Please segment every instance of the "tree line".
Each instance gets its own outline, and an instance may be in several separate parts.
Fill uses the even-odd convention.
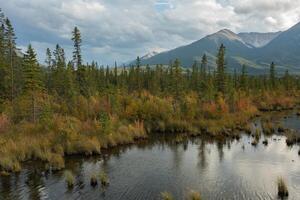
[[[63,112],[72,113],[72,107],[76,102],[78,95],[87,98],[96,95],[107,95],[116,93],[116,91],[122,91],[123,94],[130,94],[134,93],[139,94],[144,91],[147,91],[154,95],[161,96],[169,95],[174,97],[179,100],[181,96],[192,91],[197,93],[207,100],[213,100],[219,95],[229,98],[237,91],[243,91],[250,94],[257,91],[276,90],[288,90],[299,89],[299,81],[296,76],[291,76],[287,70],[285,75],[280,77],[276,75],[275,63],[271,62],[268,74],[254,76],[249,74],[246,64],[242,66],[240,71],[235,70],[234,73],[227,73],[226,54],[226,48],[222,43],[216,54],[216,69],[209,63],[207,55],[203,55],[201,61],[195,61],[191,68],[183,68],[180,63],[180,60],[170,61],[170,65],[142,66],[141,58],[137,57],[135,65],[127,66],[99,66],[97,62],[83,63],[81,48],[82,42],[80,31],[76,26],[72,32],[73,49],[73,60],[67,61],[64,49],[58,43],[53,50],[47,49],[45,62],[42,64],[38,62],[37,56],[33,47],[29,44],[25,53],[22,57],[20,52],[16,46],[16,38],[13,26],[8,18],[0,10],[0,93],[1,111],[9,110],[14,121],[19,121],[25,119],[35,122],[49,111],[46,106],[51,103],[49,99],[54,98],[59,100],[68,104],[67,109]]]

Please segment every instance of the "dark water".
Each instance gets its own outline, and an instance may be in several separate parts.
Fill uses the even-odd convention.
[[[163,137],[159,139],[142,142],[136,145],[114,149],[101,156],[95,156],[90,158],[74,157],[66,159],[66,168],[76,174],[76,186],[71,190],[67,189],[63,172],[44,174],[41,169],[42,163],[32,162],[26,163],[22,172],[8,177],[0,177],[0,199],[31,199],[35,200],[40,199],[93,199],[107,199],[111,200],[126,199],[160,199],[160,192],[165,191],[171,192],[176,199],[184,199],[189,190],[194,190],[200,192],[203,199],[277,199],[277,179],[280,175],[286,180],[290,195],[288,199],[300,200],[300,158],[298,154],[299,146],[287,147],[284,136],[275,135],[269,138],[269,146],[262,145],[263,136],[257,147],[251,146],[252,137],[245,135],[239,140],[216,141],[206,138],[186,138],[177,145],[171,137]],[[89,185],[91,174],[98,174],[102,169],[107,173],[111,184],[106,189],[99,186],[94,188]],[[300,121],[298,117],[285,118],[284,124],[296,129]]]

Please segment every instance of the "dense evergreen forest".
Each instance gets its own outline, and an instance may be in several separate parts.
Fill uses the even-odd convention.
[[[38,159],[44,161],[46,166],[54,170],[62,169],[64,165],[64,155],[75,154],[89,154],[100,153],[101,149],[121,144],[131,143],[138,139],[144,139],[152,132],[172,133],[185,132],[193,135],[206,134],[213,136],[231,136],[235,134],[234,130],[248,130],[248,121],[262,111],[273,110],[291,109],[298,103],[299,99],[300,80],[286,71],[285,76],[277,77],[275,63],[271,63],[267,73],[259,76],[252,76],[247,73],[247,65],[242,66],[242,71],[236,71],[232,74],[226,73],[226,48],[223,44],[216,51],[216,58],[217,69],[208,65],[206,55],[203,55],[201,62],[195,62],[190,69],[181,68],[180,60],[170,61],[170,65],[142,66],[138,56],[135,66],[120,66],[108,67],[100,66],[95,62],[85,64],[82,57],[81,47],[82,43],[80,31],[76,26],[70,36],[74,45],[73,60],[67,61],[64,50],[58,43],[55,49],[46,51],[46,59],[44,63],[38,62],[36,52],[30,44],[27,50],[23,56],[17,48],[14,30],[10,20],[0,11],[0,162],[0,171],[4,173],[21,170],[21,162],[30,159]]]

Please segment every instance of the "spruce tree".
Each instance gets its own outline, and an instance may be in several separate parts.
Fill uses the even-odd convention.
[[[74,68],[78,69],[76,71],[77,88],[78,88],[80,94],[84,96],[88,96],[89,95],[88,92],[87,83],[86,70],[85,66],[82,65],[81,45],[82,41],[81,39],[81,35],[79,29],[76,27],[75,27],[72,33],[72,39],[74,48],[73,55],[73,60]]]
[[[139,55],[136,60],[136,69],[135,73],[136,85],[136,89],[140,92],[142,88],[141,72],[141,61]]]
[[[203,92],[205,92],[206,89],[207,91],[207,74],[208,62],[206,54],[205,53],[202,57],[200,71],[200,82],[201,82],[200,86],[200,90]]]
[[[43,87],[42,80],[41,69],[38,63],[35,52],[31,45],[29,45],[27,50],[24,56],[23,66],[24,82],[24,92],[26,93],[30,93],[40,91],[44,88]]]
[[[5,21],[5,33],[4,37],[5,37],[6,48],[6,53],[7,63],[9,63],[9,85],[8,83],[10,90],[10,100],[12,101],[14,97],[14,67],[16,56],[16,41],[15,43],[16,38],[13,26],[8,18],[6,18]]]
[[[194,91],[198,91],[199,87],[199,70],[197,61],[194,61],[193,65],[192,66],[191,80],[191,84],[190,86]]]
[[[248,77],[247,72],[246,65],[243,65],[242,68],[241,77],[240,84],[241,88],[246,89],[247,87],[247,81]]]
[[[208,62],[206,54],[204,54],[201,61],[200,75],[202,80],[205,80],[205,77],[207,72],[207,68]]]
[[[46,86],[48,93],[50,93],[52,86],[53,81],[52,78],[52,54],[50,49],[48,47],[46,50],[46,57],[45,61],[46,67]]]
[[[33,49],[31,45],[29,45],[25,55],[24,56],[23,66],[24,82],[24,95],[30,97],[31,99],[31,109],[32,113],[31,120],[36,123],[37,115],[37,106],[36,99],[38,94],[43,91],[43,88],[41,71],[40,67],[37,61],[36,54]]]
[[[269,79],[270,83],[270,87],[273,88],[275,87],[276,82],[275,78],[276,79],[275,69],[275,65],[273,61],[270,66],[270,70],[269,77],[270,75]]]
[[[220,93],[225,94],[226,88],[226,70],[225,53],[225,47],[222,43],[221,45],[218,52],[217,57],[216,63],[217,65],[216,80],[217,88],[218,92],[222,92]]]
[[[78,69],[80,67],[82,63],[81,46],[82,41],[81,38],[80,30],[76,27],[75,27],[72,33],[73,37],[72,35],[72,40],[74,44],[73,58],[73,62]]]
[[[6,60],[5,53],[6,48],[5,41],[5,28],[4,24],[1,24],[0,29],[0,100],[5,100],[3,99],[7,98],[7,81],[6,81],[8,76],[8,72]]]
[[[180,63],[179,59],[176,59],[172,67],[173,71],[172,69],[172,83],[173,87],[172,88],[173,93],[177,99],[178,97],[179,99],[180,93],[181,93],[183,88],[182,89],[183,84],[182,79],[182,72]]]

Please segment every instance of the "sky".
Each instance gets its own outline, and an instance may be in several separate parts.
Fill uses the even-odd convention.
[[[69,59],[71,58],[72,49],[71,32],[75,25],[81,30],[83,44],[83,58],[86,63],[94,60],[103,65],[112,65],[115,61],[119,64],[127,62],[152,51],[165,51],[179,46],[188,44],[216,31],[226,28],[236,32],[260,32],[281,31],[287,29],[300,21],[300,0],[0,0],[0,7],[13,24],[18,38],[17,42],[20,49],[25,49],[30,42],[37,51],[40,62],[44,61],[46,48],[53,49],[58,42],[65,50]]]

